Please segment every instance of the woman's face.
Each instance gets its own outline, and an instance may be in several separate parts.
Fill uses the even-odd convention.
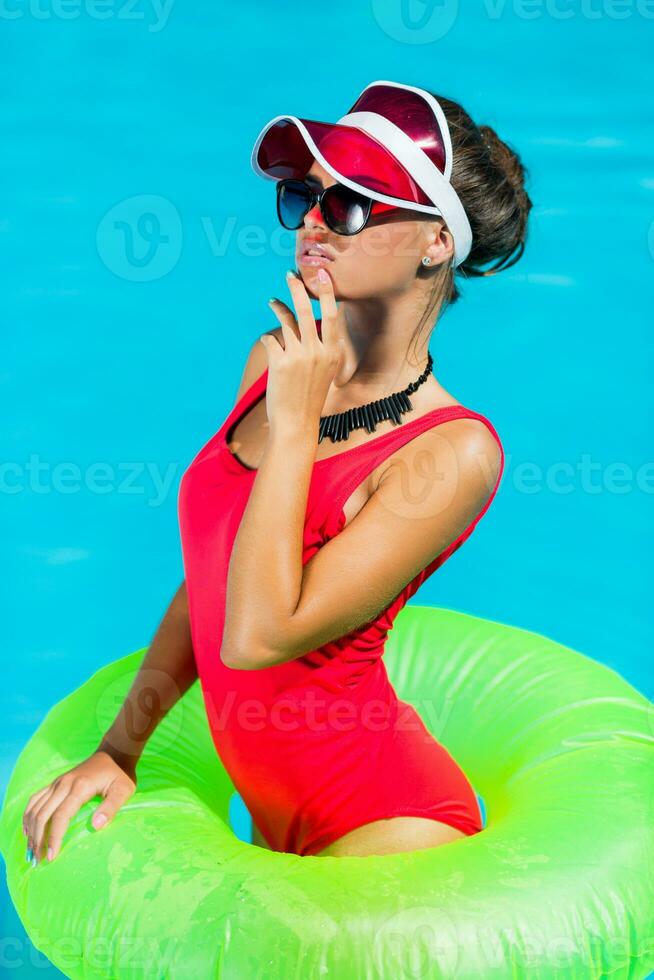
[[[297,231],[295,263],[307,288],[317,294],[317,267],[304,262],[302,254],[303,243],[312,238],[327,247],[332,258],[325,267],[333,282],[336,299],[378,298],[404,292],[414,287],[424,288],[424,280],[417,280],[415,275],[425,254],[432,258],[432,268],[447,260],[452,254],[452,239],[441,219],[406,209],[394,208],[386,210],[376,202],[381,213],[376,213],[375,204],[365,229],[352,236],[339,235],[328,227],[317,204],[305,216],[303,226]],[[317,191],[338,182],[315,160],[304,179]]]

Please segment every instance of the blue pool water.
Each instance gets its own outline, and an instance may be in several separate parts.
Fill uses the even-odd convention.
[[[303,5],[115,2],[100,6],[17,1],[0,12],[3,139],[0,222],[3,427],[2,537],[9,574],[3,598],[5,682],[2,686],[0,784],[3,793],[16,756],[50,707],[103,664],[148,643],[182,575],[175,497],[182,471],[230,410],[248,349],[258,333],[277,324],[267,305],[269,295],[287,296],[283,273],[293,262],[293,236],[276,225],[273,185],[254,176],[249,164],[251,145],[266,120],[280,113],[337,120],[371,80],[388,79],[416,84],[461,101],[478,123],[489,123],[520,152],[531,173],[529,188],[534,204],[530,242],[522,262],[501,276],[465,285],[463,299],[439,323],[431,343],[437,377],[459,400],[492,419],[506,449],[506,470],[498,496],[472,538],[420,591],[415,602],[449,607],[544,633],[608,665],[651,695],[652,595],[651,319],[654,248],[654,166],[646,124],[651,122],[651,22],[643,4],[560,3],[332,2],[326,10]],[[5,936],[3,969],[18,977],[55,975],[26,941],[5,892],[0,899]],[[235,800],[235,824],[244,832],[244,814]]]

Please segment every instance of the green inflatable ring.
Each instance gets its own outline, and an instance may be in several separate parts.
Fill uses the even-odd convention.
[[[137,791],[105,830],[94,832],[89,821],[99,799],[87,803],[70,823],[59,858],[33,867],[26,862],[20,816],[32,792],[88,755],[112,721],[146,650],[142,649],[104,667],[50,711],[16,762],[0,817],[0,847],[6,861],[10,894],[32,942],[70,978],[179,978],[379,980],[527,978],[644,978],[654,966],[653,741],[651,704],[614,671],[539,634],[449,610],[409,605],[399,614],[384,656],[398,696],[414,704],[429,728],[462,765],[485,804],[488,822],[482,833],[425,851],[369,857],[308,857],[270,852],[237,839],[227,822],[229,801],[234,789],[211,743],[199,684],[195,683],[155,732],[139,765]]]

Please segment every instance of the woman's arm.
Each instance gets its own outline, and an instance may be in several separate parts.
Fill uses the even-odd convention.
[[[183,580],[157,630],[126,699],[111,727],[104,736],[96,751],[105,751],[126,771],[133,773],[148,739],[166,713],[186,691],[197,675],[190,631],[186,585]],[[236,396],[236,403],[267,367],[267,354],[262,344],[257,341],[253,346],[247,359]],[[269,333],[281,338],[281,328],[276,328]]]
[[[133,773],[147,741],[161,720],[197,678],[197,672],[191,639],[185,581],[181,583],[160,623],[117,717],[102,739],[96,750],[106,752],[126,772]]]
[[[398,453],[370,498],[353,520],[302,567],[302,543],[309,477],[315,449],[315,436],[299,431],[296,437],[269,441],[244,514],[230,564],[228,592],[229,611],[222,656],[227,665],[241,669],[256,669],[286,662],[342,636],[373,619],[424,568],[466,529],[487,501],[499,474],[500,451],[488,428],[479,420],[455,419],[417,436]]]
[[[48,839],[48,860],[54,860],[58,853],[69,822],[84,803],[99,795],[104,798],[93,814],[93,825],[97,831],[110,820],[136,790],[136,766],[148,738],[160,720],[190,685],[196,676],[195,666],[189,631],[185,584],[181,584],[162,620],[130,690],[115,721],[98,746],[88,757],[32,794],[23,813],[23,829],[35,862],[41,860]]]
[[[186,585],[183,580],[162,620],[125,701],[113,724],[104,736],[96,751],[105,751],[126,771],[133,772],[148,739],[166,713],[185,692],[198,675],[191,640]],[[239,401],[242,396],[267,367],[267,354],[262,344],[257,341],[252,347],[241,378],[235,401]],[[281,338],[281,328],[276,328],[271,333]]]

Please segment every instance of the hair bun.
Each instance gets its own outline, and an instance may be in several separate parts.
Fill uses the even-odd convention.
[[[443,303],[450,305],[461,296],[456,280],[458,276],[464,279],[493,275],[514,265],[524,253],[528,231],[528,220],[532,202],[526,188],[528,171],[513,148],[501,139],[491,126],[477,124],[459,103],[436,92],[432,92],[446,116],[452,140],[453,162],[450,180],[461,201],[470,222],[472,233],[472,246],[468,257],[456,269],[450,268],[443,292]]]
[[[518,156],[509,145],[500,139],[494,129],[486,125],[478,126],[484,144],[488,150],[490,158],[491,165],[502,171],[516,194],[527,196],[525,190],[525,170]]]

